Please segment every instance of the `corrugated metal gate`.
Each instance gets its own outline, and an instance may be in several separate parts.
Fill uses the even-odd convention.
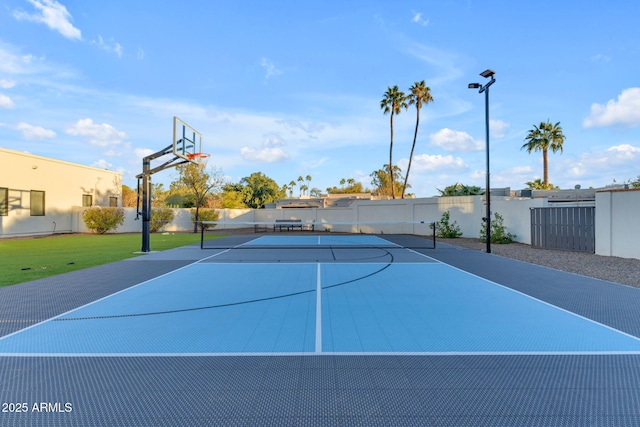
[[[550,249],[580,252],[595,253],[595,207],[554,207],[550,208],[531,208],[531,229],[532,247],[544,249]]]

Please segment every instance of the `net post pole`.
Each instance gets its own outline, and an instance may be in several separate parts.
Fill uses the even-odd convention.
[[[435,250],[436,246],[436,222],[432,222],[431,225],[433,232],[433,247]]]
[[[203,222],[201,222],[201,237],[200,248],[203,249],[204,249],[204,227],[205,229]]]

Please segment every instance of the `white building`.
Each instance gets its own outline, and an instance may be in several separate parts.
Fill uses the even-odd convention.
[[[111,206],[118,207],[122,205],[122,173],[72,163],[7,149],[0,147],[0,238],[22,236],[73,232],[75,228],[72,223],[74,216],[72,212],[74,207],[85,206]]]

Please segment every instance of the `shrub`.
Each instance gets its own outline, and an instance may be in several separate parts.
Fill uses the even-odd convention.
[[[220,216],[218,211],[214,209],[200,208],[198,212],[198,221],[218,221]],[[191,217],[191,221],[195,223],[196,209],[190,209]],[[215,227],[215,224],[204,224],[205,230]]]
[[[154,233],[162,231],[163,227],[170,223],[174,219],[175,213],[173,209],[169,208],[152,208],[152,212],[150,224],[150,232]]]
[[[436,224],[436,236],[443,238],[456,238],[462,236],[462,233],[456,221],[453,221],[453,223],[450,223],[450,215],[449,211],[445,211],[442,215],[440,220]]]
[[[504,219],[499,213],[495,213],[494,217],[491,221],[491,243],[501,244],[505,244],[512,243],[517,236],[514,234],[506,232],[506,228],[503,223]],[[486,221],[483,221],[480,234],[480,238],[482,242],[486,242]]]
[[[116,228],[124,223],[124,209],[112,207],[94,207],[84,211],[82,215],[84,221],[88,229],[99,234],[104,234]]]

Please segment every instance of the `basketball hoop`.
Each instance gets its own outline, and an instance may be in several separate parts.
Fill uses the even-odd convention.
[[[186,155],[189,161],[200,161],[208,158],[211,154],[202,152],[197,152],[195,153],[187,153]]]

